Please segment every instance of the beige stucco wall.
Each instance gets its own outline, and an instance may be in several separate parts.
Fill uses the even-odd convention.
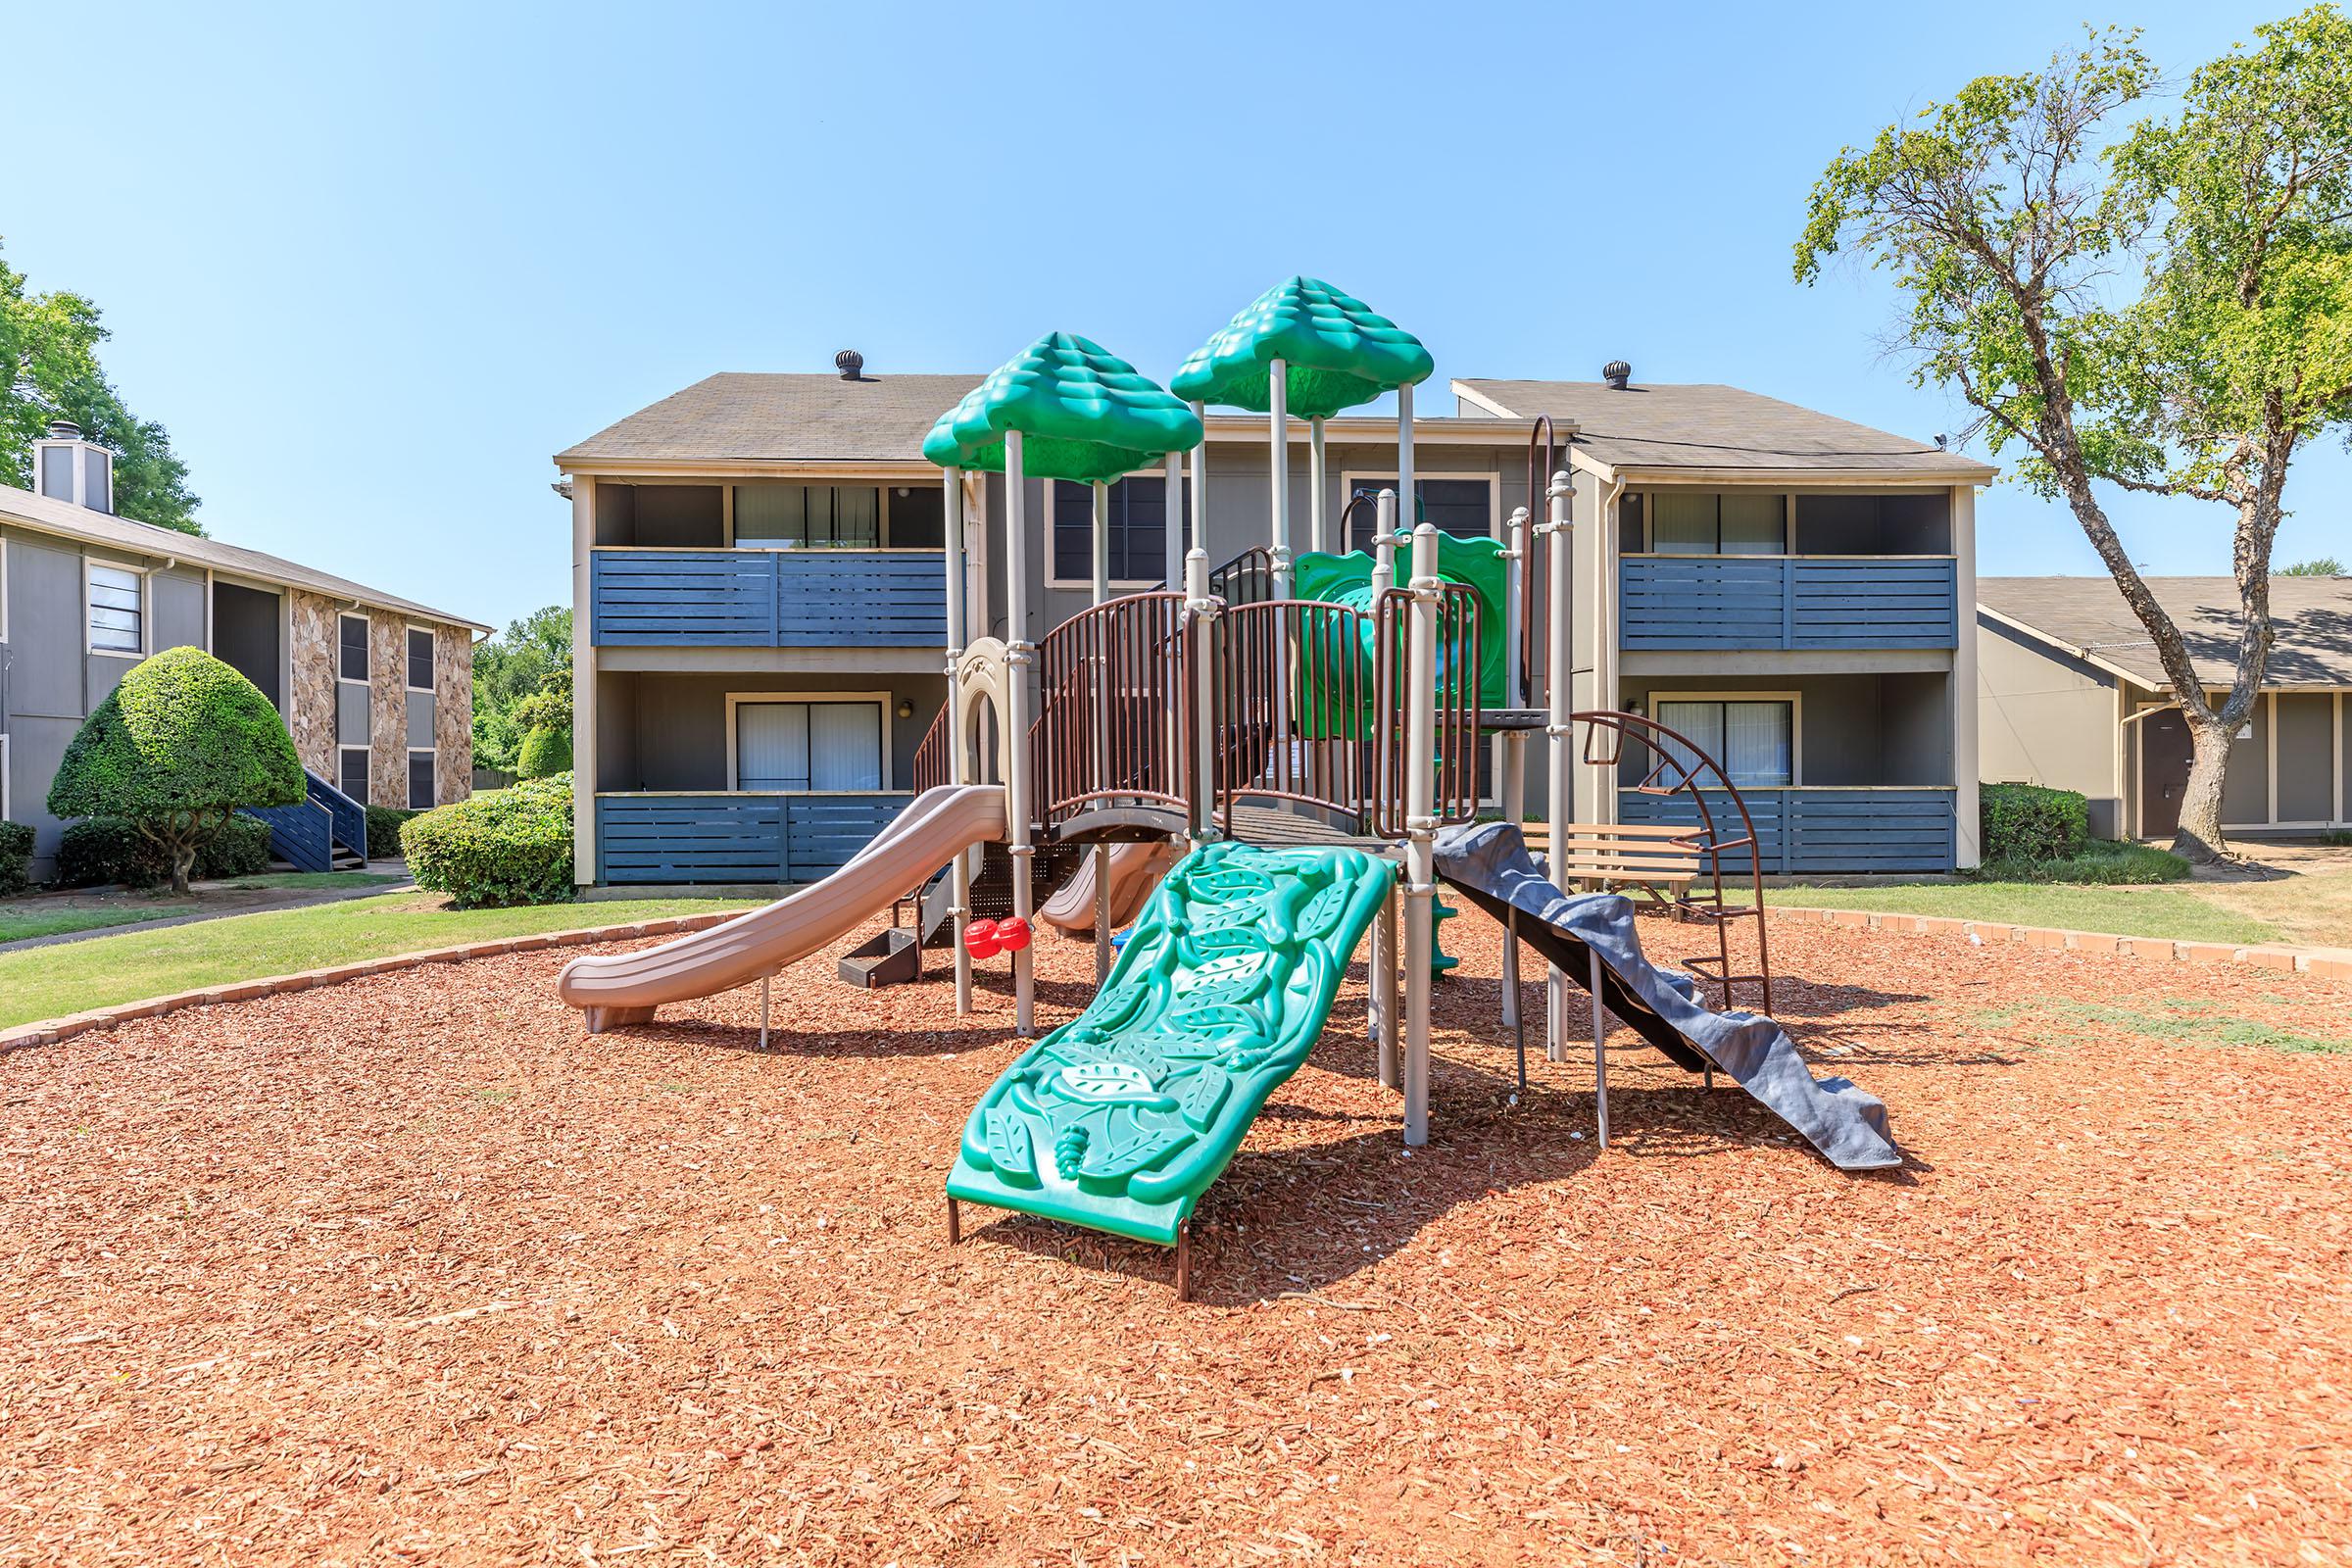
[[[324,598],[289,588],[290,625],[290,681],[286,717],[298,757],[306,768],[331,781],[336,775],[336,700],[335,662],[337,613],[335,603]]]
[[[2123,830],[2116,777],[2117,710],[2113,676],[2000,627],[1981,622],[1977,626],[1979,775],[1983,782],[2028,783],[2080,792],[2087,798],[2092,833],[2111,837]]]
[[[460,626],[435,626],[434,742],[436,749],[436,804],[447,804],[468,796],[472,769],[471,715],[471,633]]]

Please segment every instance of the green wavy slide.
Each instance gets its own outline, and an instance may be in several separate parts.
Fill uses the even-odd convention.
[[[969,1117],[946,1192],[953,1199],[1030,1213],[1171,1247],[1202,1195],[1226,1168],[1270,1093],[1301,1065],[1321,1032],[1345,970],[1395,880],[1392,863],[1347,848],[1265,850],[1216,843],[1191,853],[1169,873],[1140,918],[1102,989],[1080,1016],[1038,1041],[998,1079]]]

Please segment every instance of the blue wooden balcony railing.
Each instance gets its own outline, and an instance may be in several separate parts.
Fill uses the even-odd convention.
[[[1755,825],[1763,871],[1768,874],[1936,873],[1952,871],[1956,856],[1955,791],[1950,788],[1744,788],[1741,793]],[[1659,796],[1620,790],[1619,819],[1627,823],[1696,822],[1696,813],[1687,795]],[[1708,804],[1719,835],[1737,832],[1738,813],[1720,793],[1710,791]]]
[[[1621,646],[1627,650],[1837,650],[1955,648],[1959,634],[1955,561],[1949,557],[1745,557],[1646,555],[1624,557],[1621,564]]]
[[[715,793],[599,794],[596,798],[598,881],[609,883],[808,883],[833,873],[903,810],[913,796],[902,792],[772,794]]]
[[[946,622],[943,553],[935,551],[791,550],[753,549],[681,551],[599,548],[591,556],[591,642],[597,645],[784,647],[820,646],[945,646]]]

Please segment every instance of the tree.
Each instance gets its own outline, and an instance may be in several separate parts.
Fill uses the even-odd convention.
[[[504,632],[492,636],[475,649],[473,724],[476,761],[485,766],[507,772],[517,771],[519,748],[529,726],[516,722],[515,708],[547,687],[551,677],[559,679],[566,694],[565,729],[569,728],[568,706],[573,613],[568,607],[551,606],[512,622]]]
[[[2341,577],[2347,575],[2344,565],[2338,559],[2328,556],[2294,564],[2278,568],[2277,575],[2320,577]]]
[[[1973,427],[1994,454],[2019,449],[2018,477],[2040,494],[2065,501],[2150,638],[2191,732],[2192,761],[2174,849],[2198,859],[2225,855],[2219,810],[2231,737],[2250,715],[2273,640],[2268,585],[2284,483],[2296,449],[2352,416],[2352,27],[2326,4],[2257,29],[2259,43],[2197,70],[2174,121],[2145,119],[2117,134],[2109,122],[2160,85],[2132,31],[2092,32],[2088,44],[2034,74],[1980,77],[1912,125],[1887,126],[1866,151],[1842,150],[1814,188],[1794,262],[1797,278],[1811,283],[1831,256],[1847,248],[1893,272],[1909,303],[1898,336],[1917,361],[1915,380],[1949,386],[1978,412]],[[2142,580],[2107,515],[2096,485],[2207,501],[2230,511],[2240,617],[2232,682],[2217,705],[2198,679],[2185,639]]]
[[[185,894],[196,856],[239,806],[290,806],[306,799],[306,779],[283,721],[267,698],[233,667],[194,647],[178,647],[157,654],[132,668],[84,722],[65,751],[46,799],[49,812],[60,817],[118,816],[127,819],[169,859],[172,891]]]
[[[0,476],[31,489],[31,446],[52,418],[70,418],[88,438],[114,451],[115,506],[120,514],[195,535],[204,532],[193,514],[199,501],[186,487],[187,472],[162,424],[135,418],[101,371],[96,347],[110,336],[94,304],[71,292],[27,293],[25,277],[0,261]]]

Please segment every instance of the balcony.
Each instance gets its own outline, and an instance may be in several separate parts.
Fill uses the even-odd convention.
[[[1759,650],[1951,650],[1959,633],[1955,559],[1948,556],[1710,556],[1640,555],[1621,559],[1621,648],[1631,651]]]
[[[1755,827],[1762,871],[1769,875],[1950,873],[1956,858],[1955,791],[1948,787],[1751,787],[1740,791]],[[1687,795],[1662,796],[1620,790],[1620,819],[1627,823],[1696,823],[1696,814]],[[1738,814],[1725,795],[1709,790],[1707,804],[1719,835],[1736,835]]]
[[[944,647],[946,636],[944,556],[936,550],[672,550],[600,546],[591,553],[590,640],[596,646],[717,647]]]
[[[599,794],[595,799],[597,830],[597,881],[605,883],[701,883],[806,884],[836,871],[902,811],[912,796],[901,792],[786,794],[726,792],[679,793]]]

